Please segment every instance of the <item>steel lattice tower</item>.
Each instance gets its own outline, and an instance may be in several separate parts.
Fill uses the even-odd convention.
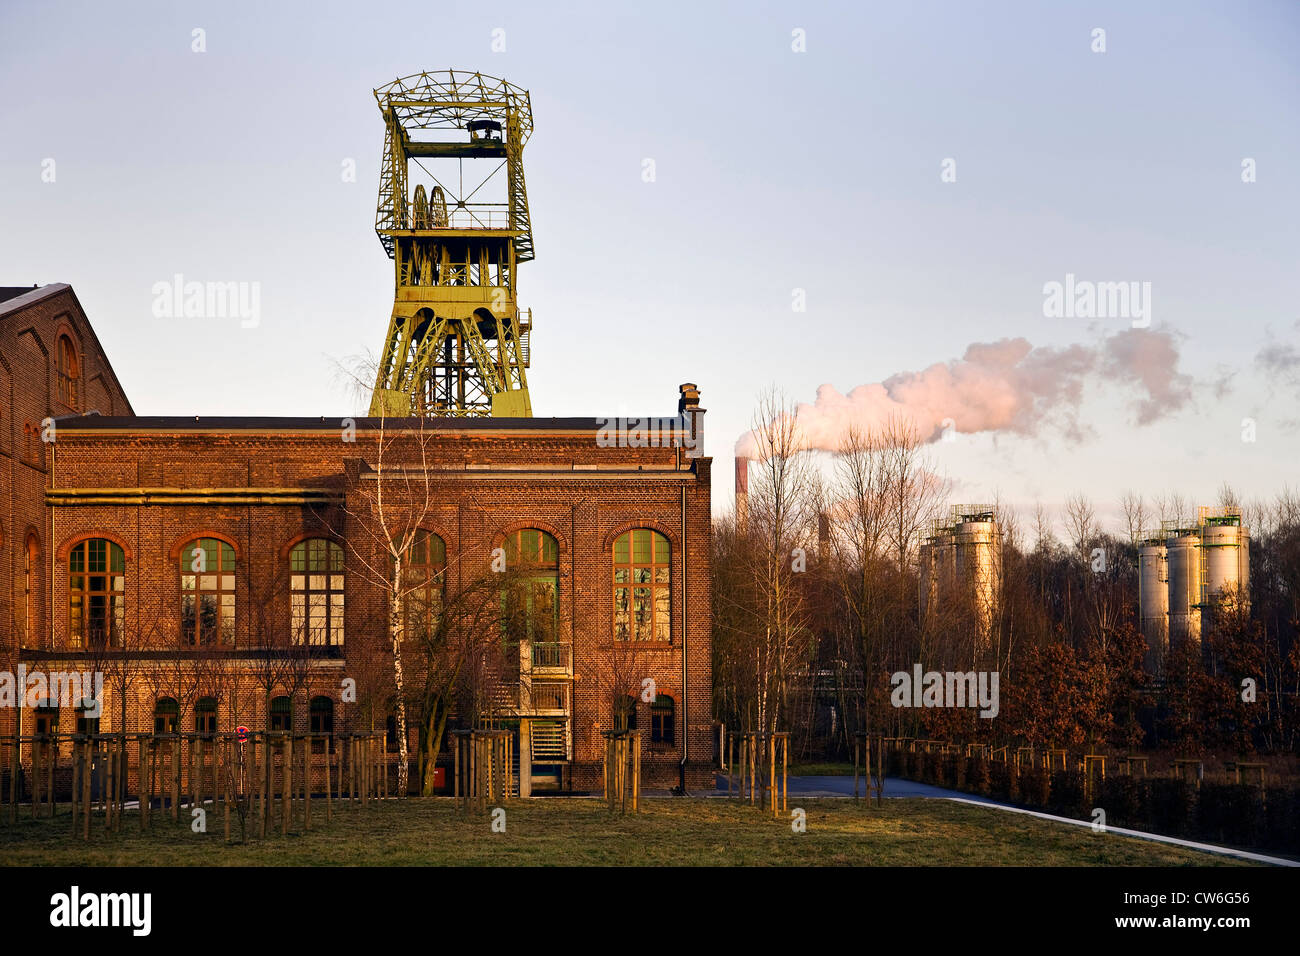
[[[532,416],[525,371],[528,366],[531,311],[521,314],[517,301],[517,267],[534,256],[522,161],[523,148],[533,128],[529,94],[501,79],[461,70],[406,76],[374,91],[386,126],[375,230],[395,267],[394,305],[370,406],[370,416]],[[473,172],[491,167],[485,178],[465,186],[466,160],[492,160],[500,163],[468,163]],[[491,193],[474,201],[487,186],[500,190],[504,170],[504,194],[493,203]],[[428,191],[423,182],[408,191],[414,178],[430,179]]]

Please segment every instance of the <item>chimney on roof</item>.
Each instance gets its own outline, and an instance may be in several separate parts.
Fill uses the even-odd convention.
[[[703,452],[703,415],[707,411],[699,406],[699,387],[693,383],[684,383],[679,386],[679,398],[678,411],[689,431],[682,439],[682,446],[686,448],[688,458],[699,457]]]

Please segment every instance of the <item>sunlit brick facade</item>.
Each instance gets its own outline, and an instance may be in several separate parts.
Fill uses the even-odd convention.
[[[220,732],[287,721],[297,729],[383,729],[392,709],[385,700],[345,693],[349,677],[366,687],[382,683],[388,607],[384,590],[374,580],[364,543],[370,536],[363,484],[400,467],[409,498],[412,474],[433,503],[421,512],[420,526],[441,541],[447,589],[454,592],[490,566],[494,550],[547,541],[555,609],[545,632],[521,648],[522,689],[494,711],[500,724],[517,731],[521,788],[599,788],[602,733],[613,725],[615,700],[634,699],[648,786],[707,786],[716,755],[711,720],[710,571],[710,458],[692,456],[682,443],[598,442],[599,419],[452,419],[396,421],[282,418],[163,418],[134,416],[69,288],[54,291],[1,303],[0,338],[0,384],[4,385],[5,558],[0,590],[5,625],[0,669],[99,667],[107,683],[100,731],[149,731],[172,711],[184,731],[211,707]],[[75,406],[60,407],[55,350],[62,322],[70,329],[84,386]],[[676,412],[698,434],[702,415],[694,389],[683,387]],[[53,442],[22,430],[54,417]],[[296,648],[288,663],[269,664],[266,648]],[[186,562],[203,549],[213,564],[195,575]],[[67,708],[58,715],[60,730],[73,730],[77,713]],[[24,548],[35,538],[39,569],[30,571]],[[0,732],[13,733],[14,713],[0,715]],[[22,733],[32,733],[35,714],[24,710]],[[411,680],[420,680],[418,656],[413,654]],[[34,606],[29,624],[19,609]]]

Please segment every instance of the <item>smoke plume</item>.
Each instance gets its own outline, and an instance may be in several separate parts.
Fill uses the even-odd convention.
[[[811,448],[833,452],[853,425],[868,433],[897,418],[911,424],[927,441],[939,440],[948,429],[961,433],[1000,432],[1034,437],[1046,429],[1060,429],[1071,441],[1083,438],[1087,432],[1078,417],[1086,383],[1090,380],[1135,393],[1132,409],[1138,424],[1148,424],[1182,409],[1192,401],[1192,378],[1178,371],[1178,343],[1171,331],[1133,328],[1107,336],[1095,345],[1074,344],[1063,348],[1032,346],[1024,337],[970,345],[962,357],[913,372],[900,372],[882,382],[860,385],[845,395],[829,384],[820,385],[815,402],[797,406],[796,421],[803,439]],[[736,444],[737,456],[757,457],[754,435],[747,432]]]

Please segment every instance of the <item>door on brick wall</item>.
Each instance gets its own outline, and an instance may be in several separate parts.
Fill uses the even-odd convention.
[[[531,773],[534,790],[557,790],[562,788],[563,772],[568,760],[568,720],[555,720],[533,719],[529,723],[532,756]]]

